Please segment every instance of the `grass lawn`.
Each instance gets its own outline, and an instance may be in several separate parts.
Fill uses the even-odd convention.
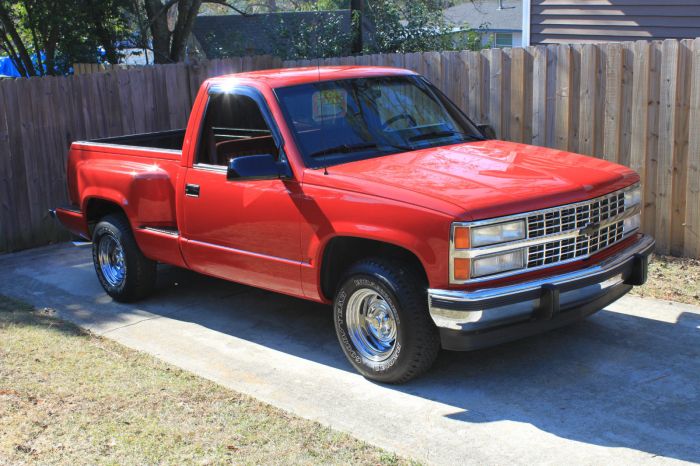
[[[403,464],[407,461],[319,424],[299,418],[108,340],[94,336],[70,324],[52,317],[52,310],[33,310],[31,306],[0,296],[0,464],[187,464],[299,464]]]
[[[665,256],[654,256],[651,260],[647,284],[641,287],[635,287],[632,293],[639,296],[675,301],[689,304],[700,305],[700,260],[694,259]]]
[[[316,423],[299,418],[108,340],[93,335],[54,317],[50,309],[39,310],[0,295],[0,464],[92,464],[96,463],[119,464],[220,464],[224,463],[269,464],[406,464],[406,460]],[[655,256],[651,262],[648,284],[634,289],[636,295],[700,305],[700,260]]]

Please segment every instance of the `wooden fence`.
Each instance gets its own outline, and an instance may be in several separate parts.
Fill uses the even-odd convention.
[[[73,67],[73,71],[74,75],[78,75],[95,73],[102,72],[122,70],[135,68],[135,65],[125,65],[119,64],[113,65],[109,64],[87,63],[74,63]]]
[[[644,186],[643,229],[656,237],[659,252],[700,258],[700,39],[677,41],[538,46],[521,49],[492,49],[479,52],[436,52],[348,57],[320,60],[321,65],[386,65],[410,68],[428,77],[476,121],[491,124],[500,138],[580,152],[631,166],[641,174]],[[0,189],[0,252],[33,246],[65,238],[47,218],[46,208],[65,201],[65,152],[71,140],[182,127],[199,84],[207,77],[238,71],[283,66],[317,65],[318,61],[281,61],[270,57],[241,58],[98,73],[65,78],[46,78],[0,82],[0,159],[3,183]]]

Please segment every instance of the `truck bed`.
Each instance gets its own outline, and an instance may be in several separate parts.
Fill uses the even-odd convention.
[[[137,147],[142,147],[154,149],[181,151],[183,145],[186,129],[181,129],[144,133],[113,137],[94,139],[83,142]]]

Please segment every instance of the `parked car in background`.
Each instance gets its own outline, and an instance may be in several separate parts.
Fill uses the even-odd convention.
[[[107,293],[119,302],[146,298],[155,288],[156,264],[160,262],[221,278],[331,305],[339,344],[353,366],[364,376],[381,382],[402,383],[430,368],[440,349],[467,350],[496,344],[568,324],[596,312],[645,281],[653,239],[639,232],[640,200],[639,175],[624,166],[568,152],[487,138],[486,128],[476,125],[423,77],[404,69],[343,66],[260,71],[208,79],[201,87],[185,129],[72,143],[68,160],[68,187],[72,205],[55,209],[55,215],[71,231],[92,241],[96,275]]]

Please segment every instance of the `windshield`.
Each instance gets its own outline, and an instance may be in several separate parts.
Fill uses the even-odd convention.
[[[482,139],[478,130],[448,99],[419,76],[391,76],[318,82],[276,89],[276,94],[307,165],[316,168],[395,153]]]

